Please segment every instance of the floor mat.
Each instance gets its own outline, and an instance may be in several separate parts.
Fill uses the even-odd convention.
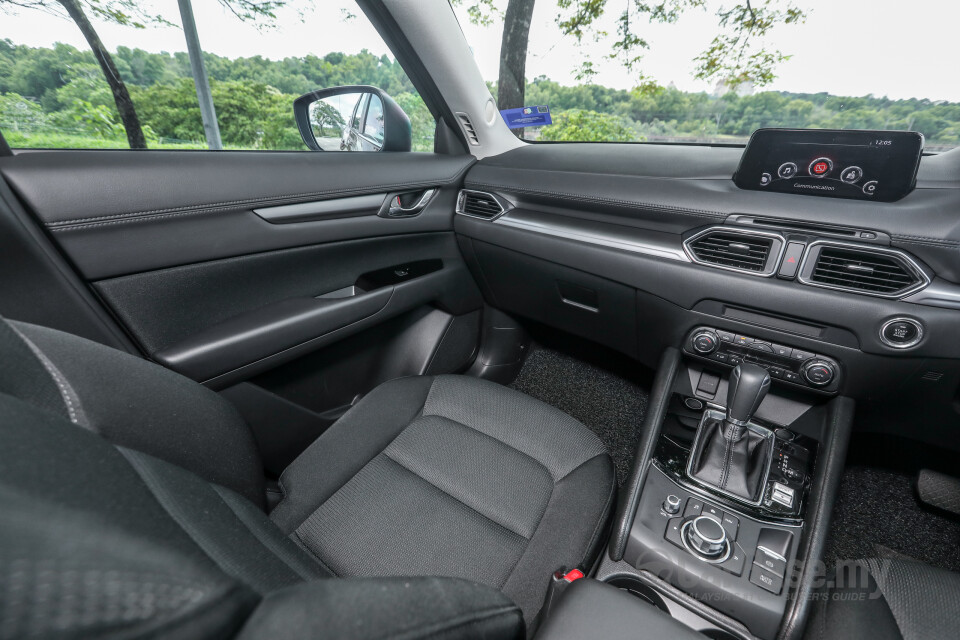
[[[636,384],[601,368],[550,349],[536,347],[529,353],[521,371],[511,387],[560,409],[580,421],[598,435],[607,447],[615,465],[618,484],[622,485],[629,474],[647,407],[648,392]]]
[[[914,496],[914,476],[872,468],[851,467],[844,474],[832,521],[825,559],[829,566],[843,560],[871,557],[909,557],[928,564],[960,572],[960,520],[926,508]]]

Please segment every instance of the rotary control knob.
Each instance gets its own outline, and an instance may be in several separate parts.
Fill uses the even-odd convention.
[[[686,541],[692,550],[709,559],[718,558],[724,554],[727,548],[726,533],[720,523],[712,517],[701,515],[690,522],[686,529]]]
[[[700,330],[693,335],[691,342],[692,346],[695,351],[701,354],[707,354],[711,353],[717,349],[719,345],[719,338],[715,332],[707,330]]]
[[[681,499],[677,496],[672,494],[667,496],[662,505],[663,510],[667,513],[672,515],[678,513],[680,509]]]
[[[836,376],[836,372],[835,365],[829,362],[821,360],[815,360],[808,363],[803,366],[803,374],[805,379],[811,384],[817,386],[824,386],[833,381]]]

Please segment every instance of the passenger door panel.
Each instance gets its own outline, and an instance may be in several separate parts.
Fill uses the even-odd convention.
[[[148,357],[217,390],[224,390],[253,425],[270,470],[276,473],[363,394],[381,381],[403,375],[456,371],[469,365],[479,343],[481,296],[460,255],[451,224],[458,190],[472,157],[417,153],[183,152],[70,151],[66,152],[26,152],[0,160],[2,175],[77,272]],[[437,191],[422,210],[393,217],[388,211],[396,193],[414,194],[433,189]]]

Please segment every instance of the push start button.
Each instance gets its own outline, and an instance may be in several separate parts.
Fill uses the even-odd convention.
[[[894,348],[902,349],[911,347],[919,343],[923,336],[923,328],[919,321],[909,318],[896,318],[885,323],[881,328],[880,335],[882,342],[887,345]]]

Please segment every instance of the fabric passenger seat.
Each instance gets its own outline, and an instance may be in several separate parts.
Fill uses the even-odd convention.
[[[166,369],[86,340],[41,327],[2,320],[0,329],[0,408],[15,412],[3,419],[26,422],[2,434],[3,496],[17,495],[23,511],[15,520],[37,522],[23,498],[42,489],[29,483],[9,487],[31,475],[17,467],[29,459],[41,469],[53,463],[61,486],[47,488],[55,498],[43,516],[56,520],[67,502],[73,518],[88,510],[95,521],[117,519],[123,532],[129,519],[136,522],[136,544],[165,546],[146,523],[170,518],[182,531],[176,535],[190,551],[171,566],[192,562],[230,577],[221,587],[247,603],[230,608],[242,623],[261,597],[326,577],[433,576],[471,580],[500,590],[518,605],[527,623],[536,618],[553,570],[589,563],[601,547],[615,492],[613,466],[599,439],[574,419],[540,402],[496,384],[458,376],[416,377],[391,381],[372,391],[291,464],[281,477],[284,498],[268,517],[264,512],[264,479],[252,434],[232,406],[215,393]],[[497,625],[518,611],[502,596],[484,596],[482,590],[462,599],[480,606]],[[76,561],[96,563],[96,556],[109,550],[78,550]],[[77,445],[97,452],[89,460],[66,452]],[[155,505],[149,517],[125,507]],[[129,490],[152,497],[113,499]],[[12,446],[10,438],[25,437],[32,444]],[[38,420],[53,425],[37,431],[30,426]],[[450,586],[452,594],[481,588]],[[58,545],[55,535],[46,537],[40,545]],[[333,602],[337,581],[324,591]],[[370,590],[399,588],[388,581]],[[435,582],[423,593],[447,589]],[[300,596],[281,598],[289,608]],[[63,528],[62,523],[49,522],[50,531]]]

